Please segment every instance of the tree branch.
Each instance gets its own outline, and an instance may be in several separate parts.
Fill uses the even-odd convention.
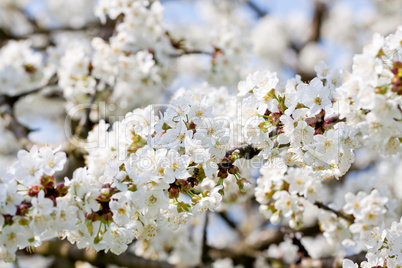
[[[209,262],[210,258],[208,251],[209,251],[209,247],[207,243],[207,233],[208,221],[209,211],[205,212],[205,221],[203,230],[202,245],[202,249],[201,260],[202,264],[206,264]]]
[[[267,13],[267,12],[261,10],[252,0],[248,0],[247,2],[246,0],[246,4],[257,14],[259,18],[263,17],[268,14]]]
[[[89,125],[90,121],[90,113],[93,105],[96,99],[97,93],[98,93],[97,86],[95,86],[95,88],[87,107],[86,107],[84,116],[81,119],[75,131],[75,136],[80,137],[84,137],[86,133],[87,134],[88,134],[90,127]]]
[[[311,42],[315,42],[319,41],[321,33],[321,29],[324,17],[327,11],[326,5],[324,3],[317,1],[315,1],[314,8],[314,13],[312,23],[312,29],[311,34],[307,42],[307,43]]]
[[[313,204],[316,205],[318,208],[323,209],[329,211],[335,214],[339,217],[344,219],[351,223],[354,223],[354,218],[350,217],[339,211],[333,209],[322,203],[322,202],[317,201]]]
[[[182,56],[185,55],[197,54],[213,56],[215,54],[210,52],[199,50],[191,50],[183,49],[181,53],[175,54],[170,54],[169,56],[173,58],[177,58]]]
[[[225,223],[240,235],[240,237],[243,237],[244,236],[242,232],[238,229],[236,224],[229,218],[225,212],[220,212],[216,213],[225,221]]]
[[[106,253],[102,252],[97,253],[93,250],[78,249],[76,246],[64,240],[56,240],[52,241],[44,241],[41,246],[35,249],[34,254],[39,254],[43,256],[54,256],[57,258],[64,259],[72,262],[81,261],[87,262],[94,266],[103,267],[108,264],[113,264],[121,267],[136,268],[149,268],[153,267],[158,268],[170,268],[174,266],[164,262],[148,260],[138,257],[127,251],[120,255],[116,255],[111,252]],[[20,249],[19,254],[31,255],[31,254]]]

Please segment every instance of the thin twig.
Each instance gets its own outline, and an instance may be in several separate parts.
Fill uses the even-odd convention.
[[[207,210],[205,217],[205,221],[203,231],[202,243],[202,247],[201,262],[204,264],[208,263],[209,259],[210,259],[209,257],[208,250],[209,252],[209,247],[207,243],[207,231],[208,223],[209,213]]]
[[[44,241],[41,246],[35,249],[34,254],[39,254],[45,256],[54,256],[58,258],[70,261],[74,263],[77,261],[84,261],[90,264],[98,267],[109,264],[113,264],[120,267],[137,268],[144,268],[148,267],[153,268],[173,268],[174,266],[165,262],[148,260],[136,256],[128,251],[125,252],[119,255],[116,255],[111,252],[106,253],[102,252],[97,253],[93,250],[78,249],[75,245],[71,244],[67,241],[63,240],[54,240],[52,241]],[[28,252],[20,250],[18,254],[31,255]]]
[[[213,53],[205,51],[199,50],[182,50],[182,52],[177,54],[170,54],[169,56],[173,58],[175,58],[180,57],[184,55],[199,54],[213,56]]]
[[[246,3],[258,16],[260,18],[265,16],[266,14],[267,16],[267,12],[262,11],[252,0],[248,0]]]
[[[243,234],[238,228],[235,222],[234,222],[229,218],[225,212],[218,212],[218,214],[225,222],[225,223],[240,235],[240,237],[241,237],[245,236]]]
[[[11,96],[5,95],[0,95],[0,106],[7,104],[11,106],[13,108],[15,103],[21,98],[29,95],[37,93],[45,88],[50,86],[57,85],[58,80],[56,74],[49,79],[48,83],[42,86],[32,89],[28,91],[23,92],[19,94]]]
[[[98,93],[97,86],[96,86],[94,91],[89,102],[87,107],[86,107],[84,116],[81,119],[75,131],[75,136],[79,137],[85,134],[87,127],[90,122],[90,115],[91,109],[96,99],[97,93]]]
[[[341,212],[331,208],[321,202],[317,201],[314,203],[318,208],[323,209],[329,211],[335,214],[339,217],[344,219],[351,223],[354,223],[354,219],[352,217],[348,216]]]

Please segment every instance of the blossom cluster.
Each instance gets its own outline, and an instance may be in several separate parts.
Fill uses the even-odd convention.
[[[32,90],[35,88],[42,86],[48,81],[53,71],[42,64],[42,54],[33,50],[30,46],[30,41],[10,41],[8,44],[1,48],[0,53],[1,60],[0,67],[0,94],[4,95],[13,96]]]
[[[368,261],[363,261],[360,265],[360,267],[400,267],[402,264],[402,218],[400,222],[392,222],[392,224],[388,229],[383,226],[378,226],[370,230],[365,233],[365,238],[366,240],[364,246],[366,247],[367,251],[366,257]],[[343,268],[358,268],[359,265],[348,259],[343,260]]]
[[[53,150],[48,147],[39,148],[35,146],[29,152],[22,150],[18,153],[18,161],[8,169],[1,169],[0,180],[0,222],[1,230],[0,255],[2,259],[9,260],[15,259],[16,250],[28,247],[35,247],[41,244],[41,240],[51,237],[57,236],[57,232],[61,232],[66,228],[74,226],[74,219],[77,208],[69,206],[69,198],[65,196],[68,190],[64,184],[55,185],[55,173],[62,170],[66,160],[66,154],[62,152],[58,152],[58,149]]]
[[[341,87],[337,88],[338,100],[341,117],[346,119],[351,128],[359,133],[358,138],[363,145],[371,148],[387,155],[392,155],[401,151],[401,120],[402,116],[401,105],[401,55],[402,26],[401,25],[395,33],[385,38],[379,35],[374,35],[373,39],[371,44],[365,47],[362,54],[354,56],[353,70]]]
[[[66,99],[69,108],[73,107],[78,104],[89,102],[92,96],[97,96],[96,101],[107,100],[107,105],[114,104],[113,108],[100,111],[108,116],[115,114],[124,114],[136,107],[152,101],[157,101],[154,96],[163,96],[162,89],[167,86],[174,76],[174,70],[171,57],[175,50],[169,37],[162,25],[163,6],[157,1],[151,4],[146,1],[137,1],[133,3],[122,3],[113,7],[105,6],[112,4],[107,1],[101,1],[97,7],[98,13],[104,23],[107,16],[116,21],[115,33],[107,40],[97,37],[91,40],[79,39],[74,42],[70,40],[61,40],[56,48],[49,48],[58,67],[59,85]],[[80,113],[70,115],[76,117],[82,113]],[[95,116],[106,117],[99,114]],[[57,57],[61,57],[58,62]]]

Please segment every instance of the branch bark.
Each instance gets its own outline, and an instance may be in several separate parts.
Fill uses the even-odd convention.
[[[258,16],[260,18],[265,17],[263,16],[267,15],[267,12],[262,11],[252,0],[248,0],[246,3]]]
[[[54,256],[59,259],[66,260],[71,262],[82,261],[88,262],[92,265],[100,267],[104,266],[108,264],[113,264],[121,267],[134,268],[173,268],[174,266],[164,262],[148,260],[138,257],[127,251],[120,255],[116,255],[110,252],[106,253],[102,252],[97,253],[93,250],[78,249],[75,245],[71,244],[67,241],[63,240],[57,240],[53,241],[44,241],[40,247],[36,248],[34,254],[39,254],[45,256]],[[23,251],[19,251],[20,254],[30,255],[30,253]]]
[[[323,209],[329,211],[335,214],[339,217],[344,219],[351,223],[354,223],[354,218],[351,217],[341,212],[331,208],[321,202],[317,201],[314,203],[318,208]]]

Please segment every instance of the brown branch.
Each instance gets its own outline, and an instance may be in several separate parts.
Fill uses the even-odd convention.
[[[2,108],[5,110],[1,113],[1,115],[7,123],[8,124],[8,128],[14,135],[22,147],[22,148],[27,149],[33,145],[31,141],[28,139],[28,135],[32,130],[23,125],[19,122],[18,121],[14,114],[13,110],[10,106],[6,105],[8,106]]]
[[[267,12],[261,10],[252,0],[248,0],[246,3],[258,16],[260,18],[265,16],[266,14],[267,16]]]
[[[202,264],[206,264],[210,261],[210,257],[208,253],[209,249],[209,247],[207,243],[207,231],[208,223],[209,213],[207,210],[205,217],[205,221],[203,230],[202,245],[201,262]]]
[[[287,230],[286,227],[281,227],[280,230],[274,230],[270,229],[268,230],[262,231],[258,242],[257,240],[254,246],[258,249],[261,250],[267,249],[271,244],[278,244],[283,241],[286,235],[291,232],[294,233],[295,231],[289,228]],[[299,230],[296,230],[301,233],[305,236],[315,236],[320,233],[321,233],[321,231],[318,225],[314,225],[314,226],[307,227]]]
[[[256,148],[249,144],[250,145],[247,145],[235,148],[230,150],[226,152],[226,157],[228,157],[236,151],[238,150],[239,151],[239,155],[241,158],[250,159],[259,154],[261,150]]]
[[[150,267],[161,268],[170,268],[175,266],[163,262],[147,260],[134,255],[127,251],[120,255],[116,255],[110,252],[106,253],[102,252],[97,253],[93,250],[78,249],[75,245],[71,244],[67,241],[59,240],[55,240],[51,241],[44,241],[41,246],[36,248],[34,254],[39,254],[43,256],[52,256],[72,262],[81,261],[85,261],[94,266],[103,267],[108,264],[113,264],[121,267],[136,268],[146,268]],[[27,252],[20,249],[19,254],[32,255]]]
[[[74,132],[76,137],[86,137],[85,134],[87,134],[90,129],[90,113],[92,109],[92,107],[96,99],[98,91],[97,86],[96,84],[94,91],[91,96],[91,98],[89,102],[87,107],[86,107],[84,116],[81,119],[78,126],[77,127]],[[100,81],[97,81],[97,85],[98,83]]]
[[[224,220],[226,224],[230,227],[242,237],[244,236],[242,232],[238,229],[236,223],[231,220],[227,215],[225,212],[218,212],[217,214]]]
[[[329,211],[335,214],[339,217],[344,219],[351,223],[354,223],[354,218],[351,217],[345,214],[340,211],[338,211],[329,207],[321,202],[317,201],[313,204],[316,205],[318,208],[323,209]]]
[[[318,259],[308,258],[303,259],[301,263],[296,265],[288,265],[283,267],[287,267],[292,268],[315,267],[325,267],[340,268],[342,267],[342,263],[344,259],[349,259],[358,264],[366,260],[365,255],[365,253],[361,253],[355,255],[344,257],[327,257]]]
[[[31,94],[37,93],[46,87],[57,84],[57,77],[53,76],[46,85],[24,92],[14,96],[0,95],[0,106],[2,109],[0,115],[5,119],[8,124],[9,130],[13,132],[14,135],[24,149],[27,149],[33,145],[31,141],[28,139],[28,135],[32,130],[21,124],[18,120],[16,116],[14,111],[14,107],[17,101],[22,98]]]
[[[311,34],[307,42],[307,43],[311,42],[315,42],[319,41],[321,34],[321,29],[323,22],[324,17],[327,13],[327,9],[325,4],[318,1],[315,1],[314,8],[314,13],[312,23],[312,29]]]
[[[182,56],[185,55],[197,54],[213,56],[215,54],[210,52],[199,50],[191,50],[183,49],[181,53],[173,54],[168,55],[173,58],[177,58]]]
[[[28,91],[23,92],[19,94],[11,96],[3,94],[4,95],[0,95],[0,106],[4,105],[6,104],[11,106],[11,108],[13,108],[15,103],[21,98],[26,96],[40,92],[42,90],[47,87],[57,85],[58,81],[57,75],[53,75],[49,80],[48,83],[42,86],[32,89]]]

